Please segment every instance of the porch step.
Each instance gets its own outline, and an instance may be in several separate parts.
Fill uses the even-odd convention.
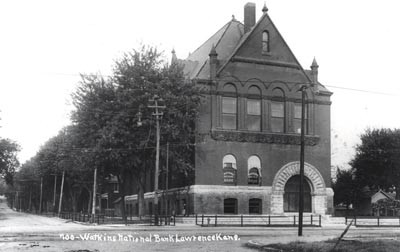
[[[322,220],[322,225],[325,226],[337,226],[346,225],[346,222],[345,217],[339,217],[325,216]]]
[[[186,217],[181,216],[177,216],[175,221],[177,222],[175,223],[188,224],[193,224],[194,226],[195,222],[195,217],[190,216]]]

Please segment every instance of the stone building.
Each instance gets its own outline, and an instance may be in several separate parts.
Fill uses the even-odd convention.
[[[175,194],[181,190],[182,197],[177,198],[178,203],[185,208],[185,213],[208,214],[289,214],[298,212],[299,178],[301,99],[300,86],[308,85],[307,93],[305,129],[306,134],[305,163],[305,212],[320,214],[333,213],[333,192],[331,188],[330,100],[331,92],[318,82],[318,65],[314,58],[310,70],[306,70],[301,66],[269,16],[267,7],[263,6],[261,18],[256,22],[256,7],[254,3],[247,3],[244,8],[244,23],[239,22],[234,17],[184,60],[184,71],[188,78],[195,82],[204,89],[205,101],[202,106],[197,124],[197,129],[201,136],[196,142],[195,169],[194,184],[183,189],[174,189]],[[148,199],[155,194],[149,193],[144,197]],[[174,54],[172,60],[177,60]]]

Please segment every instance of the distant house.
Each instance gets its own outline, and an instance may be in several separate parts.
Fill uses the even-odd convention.
[[[355,206],[356,210],[356,215],[369,216],[371,215],[376,216],[394,216],[398,215],[398,211],[393,208],[396,204],[395,196],[396,197],[395,193],[385,192],[381,190],[376,191],[365,191],[364,194],[357,205]]]
[[[121,200],[119,196],[119,190],[120,190],[118,181],[117,177],[113,176],[112,176],[105,180],[105,184],[103,185],[102,190],[100,197],[101,197],[101,203],[100,208],[102,213],[104,213],[108,215],[113,215],[115,214],[120,215],[120,209],[119,205],[118,205]]]

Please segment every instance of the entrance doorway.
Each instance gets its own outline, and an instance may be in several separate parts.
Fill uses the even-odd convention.
[[[299,203],[300,181],[300,177],[299,175],[295,175],[290,178],[287,182],[284,189],[284,212],[298,212],[299,210]],[[309,184],[306,178],[303,179],[303,184],[304,192],[303,190],[304,206],[304,212],[311,212],[311,189]]]

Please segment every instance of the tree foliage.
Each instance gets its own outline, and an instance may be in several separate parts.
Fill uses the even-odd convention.
[[[15,172],[15,169],[19,166],[19,162],[17,158],[17,154],[20,149],[19,145],[15,142],[9,139],[6,139],[0,138],[0,173],[1,177],[5,179],[6,184],[11,184],[12,182],[12,178]]]
[[[336,177],[336,181],[334,181],[332,185],[334,192],[334,204],[337,205],[343,205],[347,207],[356,202],[355,201],[359,190],[356,183],[354,179],[353,171],[351,170],[343,170],[338,168],[337,171]]]
[[[161,152],[160,169],[165,171],[166,155],[165,143],[170,143],[169,160],[171,187],[192,184],[194,163],[194,146],[196,135],[195,123],[201,99],[200,90],[191,82],[186,81],[183,72],[183,67],[176,63],[167,65],[158,49],[151,47],[143,46],[139,49],[125,54],[115,62],[112,75],[108,78],[98,75],[82,75],[80,84],[72,95],[75,109],[71,117],[72,123],[44,144],[28,166],[44,179],[44,186],[48,192],[53,192],[51,174],[60,174],[64,170],[66,174],[66,199],[75,210],[77,204],[76,200],[83,191],[90,192],[93,179],[93,171],[97,168],[99,185],[103,185],[103,180],[111,176],[116,176],[120,184],[120,196],[122,200],[127,193],[138,193],[143,200],[145,190],[152,190],[148,184],[150,177],[154,178],[155,155],[156,146],[154,109],[148,106],[153,105],[152,98],[159,96],[159,105],[165,106],[160,122],[161,142]],[[46,195],[47,200],[51,200],[51,195]],[[133,183],[138,188],[132,188]],[[141,127],[137,124],[140,119]],[[123,203],[121,210],[124,211]]]
[[[356,154],[354,158],[350,163],[357,183],[360,187],[367,186],[373,190],[382,189],[387,191],[392,188],[396,188],[396,199],[400,198],[400,129],[368,129],[361,137],[361,143],[356,148]]]
[[[83,145],[90,146],[96,156],[96,165],[106,175],[111,174],[117,176],[122,185],[121,196],[124,197],[126,180],[135,176],[140,192],[144,193],[145,173],[153,169],[156,143],[155,130],[155,119],[152,115],[155,111],[148,107],[155,96],[160,97],[160,103],[166,107],[163,111],[163,116],[160,122],[161,132],[161,144],[171,143],[171,148],[169,153],[171,165],[175,170],[174,174],[184,179],[174,181],[189,184],[188,180],[193,170],[194,160],[195,123],[201,98],[199,89],[193,83],[185,81],[182,66],[178,64],[169,65],[162,61],[162,54],[155,48],[144,46],[138,50],[124,54],[122,58],[116,61],[113,70],[113,76],[108,79],[96,76],[84,76],[80,86],[73,96],[76,109],[72,117],[74,124],[78,129],[79,138],[84,140]],[[165,161],[166,152],[162,150],[161,157]],[[141,127],[137,125],[139,119],[142,123]],[[137,118],[140,112],[142,118]]]

